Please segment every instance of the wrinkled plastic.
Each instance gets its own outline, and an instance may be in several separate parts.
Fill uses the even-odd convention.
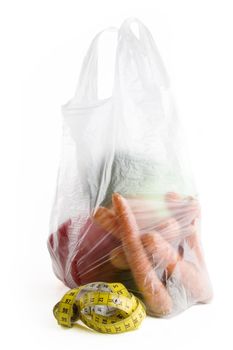
[[[118,31],[114,86],[112,97],[105,100],[98,100],[97,83],[98,41],[101,33],[95,37],[84,61],[76,94],[62,109],[63,115],[63,148],[54,204],[52,211],[48,246],[56,276],[70,288],[96,281],[121,282],[130,290],[143,299],[147,307],[147,313],[154,316],[167,316],[176,314],[194,304],[208,302],[213,296],[200,242],[200,207],[181,138],[179,124],[171,97],[168,78],[153,40],[147,28],[137,19],[127,19]],[[139,39],[131,29],[131,23],[137,23],[139,31]]]

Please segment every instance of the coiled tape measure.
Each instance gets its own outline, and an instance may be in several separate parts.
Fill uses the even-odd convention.
[[[98,282],[84,285],[78,288],[72,289],[65,294],[61,300],[54,307],[53,311],[54,315],[57,320],[59,325],[70,327],[79,319],[87,326],[96,331],[100,332],[113,334],[125,332],[136,329],[139,327],[146,315],[145,305],[136,297],[132,294],[120,283],[110,283]]]

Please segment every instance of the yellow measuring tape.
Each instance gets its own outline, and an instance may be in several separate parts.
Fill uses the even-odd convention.
[[[111,283],[98,282],[85,285],[78,288],[72,289],[65,294],[61,300],[54,307],[53,311],[54,315],[57,320],[59,325],[70,327],[79,319],[87,326],[99,332],[112,334],[125,332],[136,329],[139,327],[146,315],[145,306],[139,299],[132,294],[120,283]]]

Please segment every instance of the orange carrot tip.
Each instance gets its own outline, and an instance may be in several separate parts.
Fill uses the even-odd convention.
[[[177,202],[182,200],[183,199],[181,195],[175,192],[168,192],[167,194],[166,192],[165,199],[168,202]]]
[[[155,232],[149,232],[151,233],[146,233],[141,236],[141,239],[143,243],[145,249],[147,253],[152,259],[154,263],[164,267],[165,270],[167,270],[169,276],[171,275],[179,259],[179,255],[176,251],[159,233]]]
[[[165,194],[165,200],[168,210],[170,210],[173,214],[174,212],[175,211],[180,210],[180,209],[183,205],[183,197],[179,194],[175,192],[169,192]]]
[[[116,192],[115,191],[112,195],[112,201],[115,209],[122,209],[121,202],[125,202],[124,203],[126,202],[125,198],[118,193]]]
[[[99,207],[94,209],[92,213],[92,217],[97,218],[102,215],[100,214],[102,213],[104,208],[100,206]]]
[[[107,208],[103,207],[99,207],[93,216],[94,221],[99,225],[105,230],[110,233],[114,236],[119,239],[120,237],[119,227],[115,213],[111,210]]]
[[[97,208],[93,211],[92,215],[91,215],[94,220],[99,221],[105,220],[107,216],[108,217],[113,218],[114,216],[115,215],[111,212],[112,211],[104,207],[101,206]]]

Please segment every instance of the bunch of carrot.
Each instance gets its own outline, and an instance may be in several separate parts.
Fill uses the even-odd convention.
[[[130,270],[138,289],[142,295],[147,308],[147,313],[154,316],[162,316],[170,314],[173,309],[174,300],[172,298],[167,287],[167,281],[172,278],[177,278],[194,302],[207,302],[211,297],[211,291],[206,280],[205,268],[204,261],[195,224],[200,213],[197,200],[191,197],[185,198],[176,193],[167,193],[165,199],[171,216],[158,222],[149,232],[141,232],[136,219],[136,213],[133,212],[127,200],[117,193],[112,194],[112,208],[98,207],[93,216],[94,222],[102,227],[106,232],[110,233],[119,240],[119,245],[110,252],[110,260],[112,265],[120,270]],[[185,259],[185,251],[187,245],[193,253],[194,261],[189,261]],[[162,276],[158,272],[159,268],[163,271]]]

